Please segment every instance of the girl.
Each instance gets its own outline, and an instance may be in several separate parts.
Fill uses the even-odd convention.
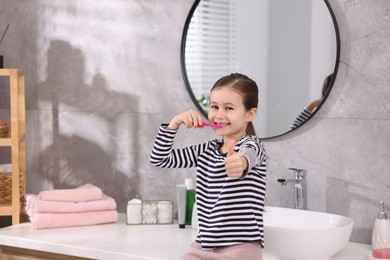
[[[177,115],[167,124],[161,125],[158,132],[151,155],[151,163],[159,167],[197,167],[196,190],[196,196],[199,228],[196,240],[187,251],[181,260],[200,259],[262,259],[262,248],[264,244],[263,231],[263,211],[266,188],[266,172],[265,151],[262,143],[256,136],[252,122],[257,113],[258,95],[258,89],[256,83],[245,75],[234,73],[219,79],[212,88],[210,94],[210,105],[208,115],[209,122],[222,125],[222,128],[215,128],[216,133],[223,138],[180,149],[173,149],[173,140],[181,124],[188,128],[202,128],[202,116],[194,110],[188,110]]]

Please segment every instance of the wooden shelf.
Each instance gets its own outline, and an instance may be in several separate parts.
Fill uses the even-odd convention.
[[[0,204],[0,216],[7,216],[12,215],[12,205],[10,204]]]
[[[3,146],[10,146],[12,145],[12,141],[13,139],[9,137],[7,138],[0,138],[0,147]],[[17,142],[21,143],[25,141],[25,134],[23,135],[19,137],[18,136],[18,140]]]
[[[6,69],[0,69],[0,76],[14,76],[16,73],[16,76],[21,76],[25,77],[24,76],[23,70],[14,68],[8,68]]]
[[[26,168],[26,140],[25,136],[26,132],[26,122],[25,99],[25,79],[23,70],[19,69],[0,69],[0,76],[9,77],[10,97],[10,136],[6,138],[0,138],[0,146],[11,147],[12,179],[12,201],[8,204],[0,204],[0,216],[12,216],[12,225],[19,224],[21,219],[21,214],[22,200],[25,196],[26,186],[25,180]]]
[[[0,138],[0,146],[10,146],[11,144],[11,138]]]

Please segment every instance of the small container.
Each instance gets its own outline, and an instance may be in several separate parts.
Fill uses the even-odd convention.
[[[142,222],[143,217],[142,216],[142,210],[143,204],[142,206],[142,201],[138,199],[133,199],[129,201],[127,205],[127,224],[141,224]]]
[[[128,201],[127,208],[127,225],[148,224],[173,224],[173,202],[166,200],[147,200],[143,201],[139,199],[133,199]]]
[[[143,201],[142,206],[142,223],[145,224],[157,224],[157,201]]]
[[[192,216],[191,227],[196,230],[198,230],[198,223],[197,208],[197,202],[195,201],[193,209]]]
[[[390,223],[387,215],[385,212],[384,202],[380,200],[380,211],[374,223],[374,225],[372,235],[372,249],[390,248]]]
[[[158,201],[157,204],[157,220],[158,224],[172,224],[173,222],[173,205],[172,201]]]

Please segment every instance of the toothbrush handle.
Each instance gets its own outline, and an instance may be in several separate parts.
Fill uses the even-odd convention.
[[[220,124],[213,124],[205,122],[202,122],[201,126],[209,126],[217,128],[222,128],[222,125]]]

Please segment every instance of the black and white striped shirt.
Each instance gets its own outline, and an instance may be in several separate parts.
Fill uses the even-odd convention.
[[[179,149],[173,149],[173,142],[178,130],[171,130],[162,125],[159,129],[150,158],[152,164],[159,167],[174,168],[197,167],[196,194],[199,230],[196,241],[201,244],[203,249],[208,250],[218,247],[227,246],[247,242],[259,241],[264,246],[263,225],[263,212],[266,187],[266,169],[265,152],[262,142],[255,136],[245,136],[237,143],[234,149],[237,153],[246,157],[248,162],[248,171],[240,178],[228,178],[224,164],[226,154],[220,154],[219,149],[224,142],[217,139],[201,144]]]
[[[311,115],[313,113],[306,108],[303,109],[303,110],[296,118],[293,122],[290,128],[290,130],[292,130],[303,124]]]

